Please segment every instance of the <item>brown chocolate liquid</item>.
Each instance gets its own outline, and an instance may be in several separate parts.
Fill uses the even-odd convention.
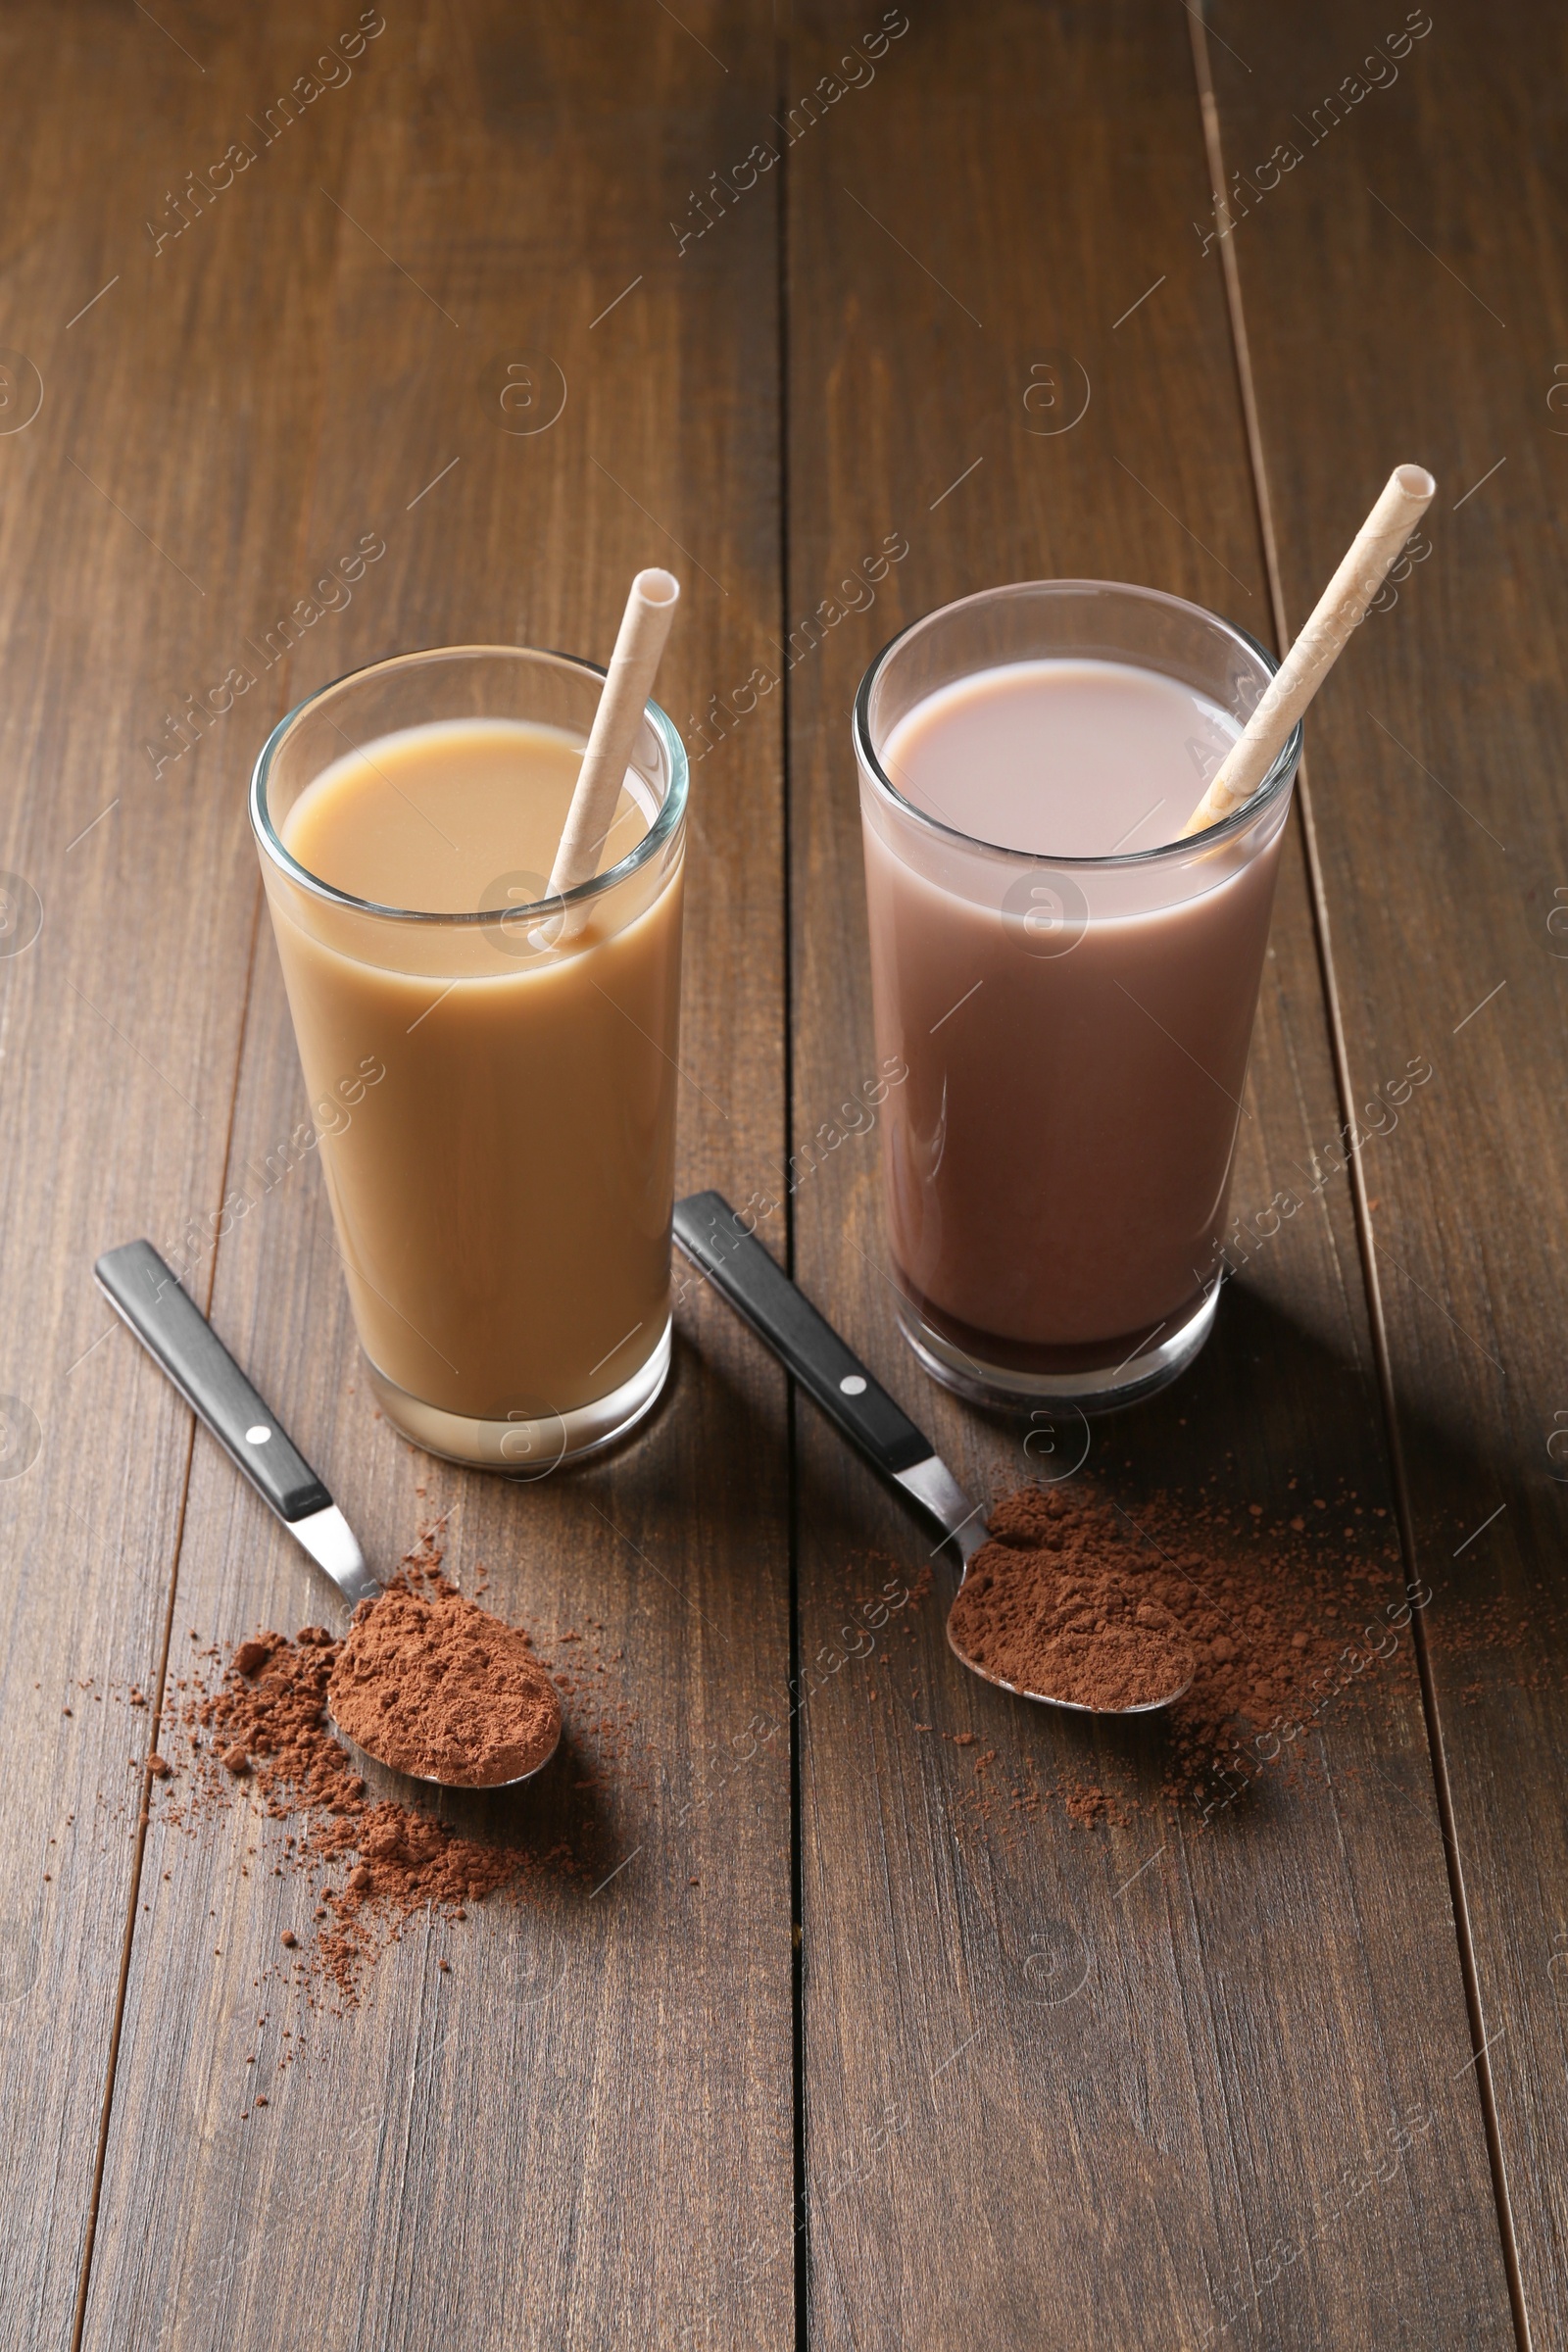
[[[1273,893],[1278,836],[1244,868],[1182,904],[1101,917],[1095,870],[1080,869],[1088,913],[1034,953],[1025,913],[1008,918],[906,863],[871,823],[864,832],[878,1052],[906,1058],[910,1077],[890,1101],[883,1133],[890,1246],[905,1289],[929,1321],[961,1348],[1004,1367],[1045,1374],[1113,1366],[1162,1326],[1175,1331],[1200,1302],[1214,1270]],[[1239,728],[1233,718],[1180,681],[1118,662],[1064,659],[1008,664],[946,686],[904,715],[886,743],[882,762],[906,800],[971,840],[1073,859],[1131,854],[1173,839]]]

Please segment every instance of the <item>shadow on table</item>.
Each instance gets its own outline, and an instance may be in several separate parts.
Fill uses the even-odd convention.
[[[1229,1286],[1210,1344],[1189,1372],[1156,1398],[1090,1423],[1088,1459],[1082,1459],[1083,1418],[1063,1415],[1054,1423],[973,1411],[926,1386],[922,1396],[898,1381],[912,1412],[947,1451],[959,1413],[968,1424],[968,1462],[952,1462],[975,1499],[991,1506],[1019,1485],[1087,1482],[1140,1522],[1153,1505],[1202,1504],[1247,1523],[1248,1505],[1260,1506],[1256,1598],[1266,1603],[1279,1588],[1280,1556],[1267,1543],[1267,1528],[1327,1501],[1326,1526],[1344,1525],[1337,1505],[1361,1509],[1359,1544],[1348,1554],[1342,1604],[1365,1607],[1365,1588],[1352,1585],[1350,1567],[1386,1545],[1396,1548],[1398,1532],[1380,1392],[1372,1364],[1327,1343],[1244,1283]],[[1118,1767],[1149,1791],[1151,1772],[1162,1776],[1175,1750],[1168,1717],[1152,1716],[1094,1723],[1027,1702],[962,1694],[993,1739],[1007,1725],[1010,1745],[1054,1766]],[[802,1570],[810,1607],[840,1581],[820,1566],[889,1545],[890,1519],[870,1470],[845,1465],[833,1439],[803,1448],[801,1507],[804,1541],[820,1565]],[[920,1648],[924,1699],[909,1691],[906,1713],[924,1715],[937,1687],[964,1674],[940,1638],[958,1570],[945,1548],[933,1556],[924,1521],[896,1504],[898,1562],[906,1574],[931,1563],[933,1624]],[[1500,1474],[1460,1428],[1419,1424],[1406,1411],[1401,1424],[1406,1451],[1441,1449],[1447,1477],[1461,1489],[1486,1494]],[[1415,1590],[1442,1597],[1449,1563],[1416,1562],[1432,1579]],[[1239,1817],[1223,1785],[1210,1823]],[[1404,1571],[1394,1564],[1392,1599],[1397,1606]],[[1408,1636],[1400,1636],[1397,1653],[1409,1664]],[[1348,1677],[1365,1691],[1378,1677]],[[1053,1476],[1053,1455],[1067,1471]]]
[[[1280,1507],[1295,1477],[1299,1493],[1341,1488],[1393,1511],[1394,1498],[1382,1399],[1373,1363],[1330,1345],[1243,1282],[1227,1284],[1210,1343],[1188,1372],[1150,1401],[1092,1420],[1086,1470],[1113,1481],[1119,1498],[1161,1491],[1190,1493],[1201,1484],[1218,1499]],[[1406,1449],[1441,1447],[1458,1477],[1494,1478],[1499,1468],[1478,1453],[1465,1427],[1417,1422],[1401,1398],[1401,1424]],[[993,1425],[1016,1436],[1020,1423],[998,1416]]]

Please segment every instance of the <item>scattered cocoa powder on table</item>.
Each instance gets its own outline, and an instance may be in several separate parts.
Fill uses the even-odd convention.
[[[388,1766],[412,1776],[465,1788],[491,1788],[518,1780],[539,1768],[555,1750],[561,1732],[561,1703],[528,1635],[466,1599],[437,1569],[407,1565],[382,1592],[361,1603],[329,1678],[327,1701],[339,1731]]]
[[[952,1606],[949,1630],[957,1648],[983,1672],[1022,1693],[1042,1694],[1107,1713],[1151,1707],[1191,1684],[1197,1661],[1185,1630],[1166,1605],[1147,1591],[1148,1577],[1124,1567],[1125,1544],[1106,1544],[1102,1528],[1092,1515],[1073,1514],[1039,1490],[1021,1490],[1005,1497],[989,1516],[990,1540],[976,1554]]]
[[[1160,1615],[1141,1630],[1160,1633],[1167,1618],[1190,1646],[1196,1669],[1184,1696],[1138,1727],[1138,1755],[1162,1759],[1161,1805],[1229,1803],[1242,1751],[1281,1725],[1271,1752],[1289,1772],[1298,1734],[1350,1697],[1369,1659],[1394,1652],[1409,1617],[1392,1526],[1382,1510],[1367,1515],[1354,1496],[1339,1497],[1332,1518],[1326,1498],[1314,1497],[1288,1518],[1255,1505],[1157,1495],[1139,1501],[1136,1519],[1087,1478],[1009,1494],[988,1515],[995,1542],[983,1548],[954,1605],[954,1632],[964,1649],[993,1646],[993,1670],[1009,1613],[1028,1624],[1029,1596],[1060,1594],[1075,1572],[1102,1572],[1132,1594]],[[1083,1823],[1124,1818],[1142,1802],[1130,1752],[1115,1776],[1122,1788],[1102,1785],[1112,1757],[1097,1752],[1094,1766],[1056,1790],[1070,1817]],[[1042,1794],[1031,1784],[1014,1789],[1009,1804],[1028,1813]],[[992,1571],[992,1586],[965,1598],[984,1562]]]
[[[306,1626],[293,1638],[269,1630],[237,1643],[225,1667],[218,1646],[204,1653],[221,1673],[215,1689],[181,1677],[165,1718],[164,1745],[171,1770],[160,1781],[160,1818],[193,1831],[238,1802],[252,1802],[288,1833],[271,1858],[274,1876],[301,1887],[313,1911],[279,1933],[290,1970],[313,2006],[315,1984],[342,2008],[355,2005],[367,1971],[421,1913],[463,1922],[469,1906],[505,1891],[519,1898],[549,1883],[578,1876],[582,1867],[564,1844],[543,1853],[505,1838],[471,1838],[395,1799],[373,1800],[359,1767],[332,1728],[328,1697],[349,1646],[320,1626]],[[465,1600],[439,1572],[439,1550],[423,1540],[375,1609],[391,1595],[424,1597],[437,1616],[460,1629],[460,1647],[485,1626],[497,1652],[507,1646],[495,1638],[527,1639]],[[528,1645],[523,1655],[542,1686],[552,1726],[559,1726],[559,1703],[545,1664]],[[480,1738],[479,1752],[501,1752]]]
[[[294,1640],[271,1631],[243,1643],[216,1690],[194,1701],[185,1713],[191,1752],[177,1760],[194,1784],[179,1808],[212,1815],[248,1787],[270,1818],[296,1826],[278,1867],[284,1878],[313,1880],[342,1872],[342,1884],[324,1887],[327,1918],[301,1967],[318,1974],[346,2002],[354,2001],[365,1967],[427,1905],[451,1917],[529,1873],[535,1857],[514,1847],[473,1840],[393,1800],[373,1801],[352,1756],[333,1735],[326,1714],[328,1686],[342,1647],[323,1627],[305,1627]]]

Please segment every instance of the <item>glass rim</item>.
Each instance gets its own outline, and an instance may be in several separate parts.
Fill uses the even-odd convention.
[[[1251,824],[1292,779],[1302,750],[1302,723],[1298,718],[1263,780],[1242,808],[1199,833],[1144,850],[1085,857],[1023,850],[990,842],[942,821],[907,799],[891,780],[870,741],[869,703],[874,684],[896,650],[918,629],[964,608],[1041,590],[1055,592],[1108,591],[1192,613],[1254,654],[1271,679],[1280,665],[1270,651],[1243,627],[1188,600],[1142,584],[1077,577],[1003,583],[935,608],[900,629],[872,658],[857,690],[852,716],[853,745],[863,772],[896,808],[932,833],[992,856],[1035,866],[1097,868],[1132,867],[1218,847]]]
[[[564,893],[550,894],[525,906],[447,911],[394,907],[353,896],[313,873],[288,852],[272,821],[267,796],[271,767],[287,734],[304,715],[339,688],[390,671],[435,662],[484,657],[545,660],[604,680],[608,671],[596,662],[552,649],[511,645],[461,645],[409,650],[388,656],[329,680],[299,702],[276,722],[258,755],[248,793],[249,817],[261,850],[289,879],[326,903],[383,920],[416,924],[493,927],[502,912],[510,925],[534,914],[553,914],[581,906],[633,875],[670,838],[685,811],[689,781],[688,758],[675,726],[663,710],[650,699],[643,709],[669,761],[669,783],[654,820],[633,848],[613,866]]]

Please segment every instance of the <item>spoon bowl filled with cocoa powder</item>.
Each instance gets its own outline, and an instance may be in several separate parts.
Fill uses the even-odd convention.
[[[1022,1489],[1006,1496],[992,1509],[988,1523],[972,1522],[977,1535],[946,1625],[949,1645],[972,1672],[1009,1691],[1096,1714],[1136,1714],[1166,1708],[1186,1693],[1198,1665],[1189,1636],[1173,1613],[1146,1591],[1148,1583],[1109,1558],[1096,1529],[1068,1512],[1051,1490]]]
[[[327,1719],[346,1740],[396,1772],[445,1788],[512,1788],[546,1768],[562,1739],[559,1695],[527,1634],[469,1601],[434,1567],[412,1560],[384,1586],[368,1567],[356,1539],[329,1493],[151,1245],[143,1240],[105,1254],[94,1271],[110,1301],[270,1507],[355,1609],[351,1630],[333,1668],[327,1691]],[[246,1652],[261,1645],[246,1643],[235,1661],[247,1673]]]
[[[950,1647],[971,1672],[1014,1695],[1091,1715],[1130,1715],[1167,1708],[1184,1695],[1198,1668],[1190,1639],[1173,1614],[1036,1490],[1025,1489],[999,1503],[987,1524],[928,1441],[738,1219],[720,1194],[709,1192],[676,1202],[673,1231],[684,1250],[754,1328],[847,1437],[937,1525],[963,1564],[947,1628]]]
[[[514,1788],[542,1771],[556,1753],[563,1728],[559,1697],[527,1633],[470,1602],[437,1570],[409,1565],[378,1595],[361,1602],[330,1678],[326,1701],[333,1726],[344,1739],[399,1773],[445,1788],[496,1789]]]

